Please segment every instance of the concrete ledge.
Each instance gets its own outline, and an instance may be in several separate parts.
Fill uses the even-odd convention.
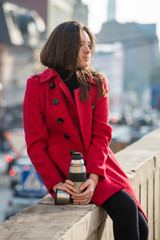
[[[76,239],[80,239],[84,240],[89,236],[105,221],[106,217],[105,212],[101,209],[92,204],[84,206],[74,205],[68,205],[58,206],[54,205],[54,201],[50,195],[47,196],[34,205],[28,208],[23,211],[4,223],[0,224],[0,239],[18,240],[19,239],[45,239],[49,238],[57,240],[58,239],[63,239],[67,240]]]
[[[110,219],[103,210],[104,209],[99,208],[92,204],[85,206],[73,205],[55,206],[54,201],[48,194],[47,196],[34,205],[28,208],[0,225],[0,240],[10,240],[45,239],[49,238],[53,240],[113,240],[112,223]],[[129,177],[136,192],[140,202],[149,219],[149,240],[156,240],[160,239],[160,129],[158,129],[116,154],[116,157]]]

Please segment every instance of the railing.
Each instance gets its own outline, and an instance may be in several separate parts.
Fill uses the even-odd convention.
[[[0,225],[0,240],[16,240],[37,239],[68,240],[113,240],[112,226],[112,222],[103,210],[91,204],[85,206],[73,205],[54,206],[54,200],[48,195],[42,199],[36,204],[28,208]],[[149,240],[156,240],[160,239],[160,129],[157,129],[136,142],[116,154],[117,159],[129,177],[136,192],[140,202],[149,219]]]

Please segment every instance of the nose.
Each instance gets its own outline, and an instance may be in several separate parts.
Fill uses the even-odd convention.
[[[89,46],[87,45],[85,45],[83,49],[84,53],[91,53],[91,50]]]

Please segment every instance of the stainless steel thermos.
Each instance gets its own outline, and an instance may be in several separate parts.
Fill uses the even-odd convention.
[[[72,201],[70,194],[66,192],[59,189],[57,189],[56,192],[55,201],[55,205],[60,205],[69,204],[73,203],[73,199]]]
[[[77,192],[77,193],[81,193],[80,187],[82,183],[84,183],[86,180],[86,169],[84,163],[84,159],[83,161],[82,154],[79,152],[74,152],[72,156],[71,164],[69,170],[69,178],[73,183],[74,181],[74,187],[76,188]]]
[[[74,187],[75,187],[77,191],[76,193],[80,193],[82,192],[80,189],[81,184],[85,182],[86,180],[86,169],[85,167],[83,158],[81,153],[79,152],[75,152],[72,154],[72,158],[69,170],[69,178],[73,183],[74,181]],[[57,189],[56,194],[55,203],[56,205],[65,204],[70,204],[72,203],[77,204],[72,201],[70,194],[67,193],[67,192]]]

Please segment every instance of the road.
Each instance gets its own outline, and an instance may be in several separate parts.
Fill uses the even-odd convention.
[[[1,224],[4,220],[5,216],[5,209],[7,205],[8,200],[12,193],[10,189],[9,188],[9,178],[8,174],[6,174],[7,165],[4,158],[4,154],[1,154],[0,152],[0,222]]]

